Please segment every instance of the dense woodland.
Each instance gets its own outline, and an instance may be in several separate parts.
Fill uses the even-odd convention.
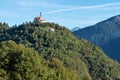
[[[17,26],[10,27],[6,24],[1,23],[0,28],[1,28],[0,35],[0,80],[109,80],[111,79],[116,80],[120,80],[120,64],[117,62],[111,59],[103,53],[103,52],[99,47],[95,46],[92,44],[83,39],[79,39],[75,36],[67,29],[64,27],[54,23],[37,23],[27,22]],[[50,31],[50,28],[52,28],[56,31]]]

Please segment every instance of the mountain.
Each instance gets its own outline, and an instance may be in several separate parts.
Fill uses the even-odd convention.
[[[120,63],[120,53],[119,55],[120,51],[120,37],[116,38],[111,40],[106,44],[102,46],[103,49],[106,54],[107,52],[107,56],[108,55],[114,59],[118,60]]]
[[[118,15],[113,17],[112,17],[104,21],[98,23],[94,25],[86,27],[87,28],[80,29],[76,31],[73,32],[74,34],[80,38],[83,38],[101,47],[104,51],[105,53],[106,51],[106,54],[114,59],[118,60],[120,63],[120,53],[119,49],[120,51],[120,47],[119,45],[115,46],[119,40],[118,40],[120,36],[120,15]],[[116,40],[117,38],[117,42],[115,42]],[[117,52],[116,50],[117,48]],[[115,57],[116,56],[118,57]]]
[[[54,23],[35,23],[28,22],[20,25],[16,27],[13,27],[3,31],[0,35],[0,76],[1,74],[0,79],[9,80],[26,80],[24,79],[31,80],[42,80],[107,80],[111,79],[116,80],[120,80],[120,64],[107,56],[104,53],[100,48],[90,43],[83,39],[79,39],[67,29],[66,28]]]
[[[71,29],[72,32],[76,31],[80,29],[80,27],[73,27],[75,28]]]

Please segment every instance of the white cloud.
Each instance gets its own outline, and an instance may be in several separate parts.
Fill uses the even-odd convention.
[[[34,1],[35,0],[28,0],[30,1],[26,0],[22,0],[15,2],[18,3],[16,4],[24,8],[44,8],[42,7],[47,8],[63,8],[68,6],[63,6],[49,2],[45,1],[40,0],[42,1],[38,0]]]
[[[107,3],[107,4],[103,4],[103,5],[96,5],[96,6],[68,6],[68,7],[67,6],[64,9],[58,9],[58,10],[48,11],[48,12],[45,12],[46,14],[50,14],[50,13],[60,13],[60,12],[65,12],[65,11],[74,11],[74,10],[85,10],[85,9],[98,9],[98,8],[112,7],[112,6],[120,6],[120,2],[117,3]],[[67,7],[67,8],[66,8]]]
[[[29,1],[21,0],[16,3],[19,5],[19,6],[28,8],[32,7],[36,7],[40,4],[38,2],[34,1]]]
[[[120,7],[120,2],[116,3],[109,3],[101,5],[91,6],[73,6],[61,5],[53,3],[43,0],[35,0],[37,1],[31,0],[18,0],[20,1],[16,1],[16,4],[20,6],[21,8],[25,10],[32,9],[39,9],[37,8],[44,9],[42,8],[47,9],[51,10],[49,11],[44,12],[44,14],[46,14],[57,13],[71,11],[77,10],[81,10],[94,9],[99,9],[97,8],[102,9],[108,8],[106,9],[110,10],[108,9],[115,7],[114,9],[116,9],[117,8],[118,10],[117,6]]]

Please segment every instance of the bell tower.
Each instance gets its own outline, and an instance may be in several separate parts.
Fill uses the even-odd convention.
[[[40,19],[42,17],[42,13],[40,11]]]

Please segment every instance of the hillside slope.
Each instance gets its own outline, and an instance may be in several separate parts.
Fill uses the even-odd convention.
[[[118,58],[117,58],[113,56],[120,56],[120,51],[119,50],[116,54],[116,48],[119,48],[120,50],[119,46],[112,46],[111,44],[117,43],[112,39],[115,39],[119,37],[120,37],[120,15],[118,15],[113,17],[112,17],[106,20],[96,24],[92,26],[91,26],[81,29],[78,30],[73,32],[75,35],[81,38],[83,38],[99,46],[106,52],[108,56],[113,57],[111,58],[118,60],[119,62]],[[112,49],[112,52],[109,51],[109,48],[106,47],[111,47],[110,48],[111,51]],[[114,41],[111,42],[111,40],[112,40]],[[109,44],[109,46],[107,45]],[[109,43],[110,42],[110,45]],[[120,59],[120,57],[119,58]]]
[[[81,79],[81,77],[75,72],[77,71],[66,69],[68,68],[65,68],[60,60],[56,58],[53,58],[49,61],[47,61],[37,53],[37,52],[30,48],[27,48],[20,44],[16,44],[16,43],[10,40],[11,41],[2,42],[0,45],[0,80],[85,80],[85,79]],[[81,63],[81,65],[85,65],[83,64]],[[81,71],[85,72],[84,70]],[[91,79],[86,79],[88,80],[90,80]]]
[[[14,28],[12,28],[6,31],[5,31],[1,34],[0,35],[0,42],[5,41],[12,40],[16,42],[16,43],[20,43],[26,46],[26,47],[30,47],[36,50],[40,55],[44,57],[45,60],[49,61],[53,58],[55,58],[61,61],[62,62],[64,67],[71,70],[71,69],[77,72],[77,73],[81,78],[78,80],[91,80],[90,76],[92,77],[93,80],[108,80],[112,78],[114,80],[119,80],[120,78],[120,64],[107,57],[100,48],[93,45],[86,41],[85,40],[76,38],[69,30],[57,24],[51,23],[26,23]],[[51,28],[55,30],[56,31],[52,31],[50,30]],[[90,74],[89,76],[89,72]]]

